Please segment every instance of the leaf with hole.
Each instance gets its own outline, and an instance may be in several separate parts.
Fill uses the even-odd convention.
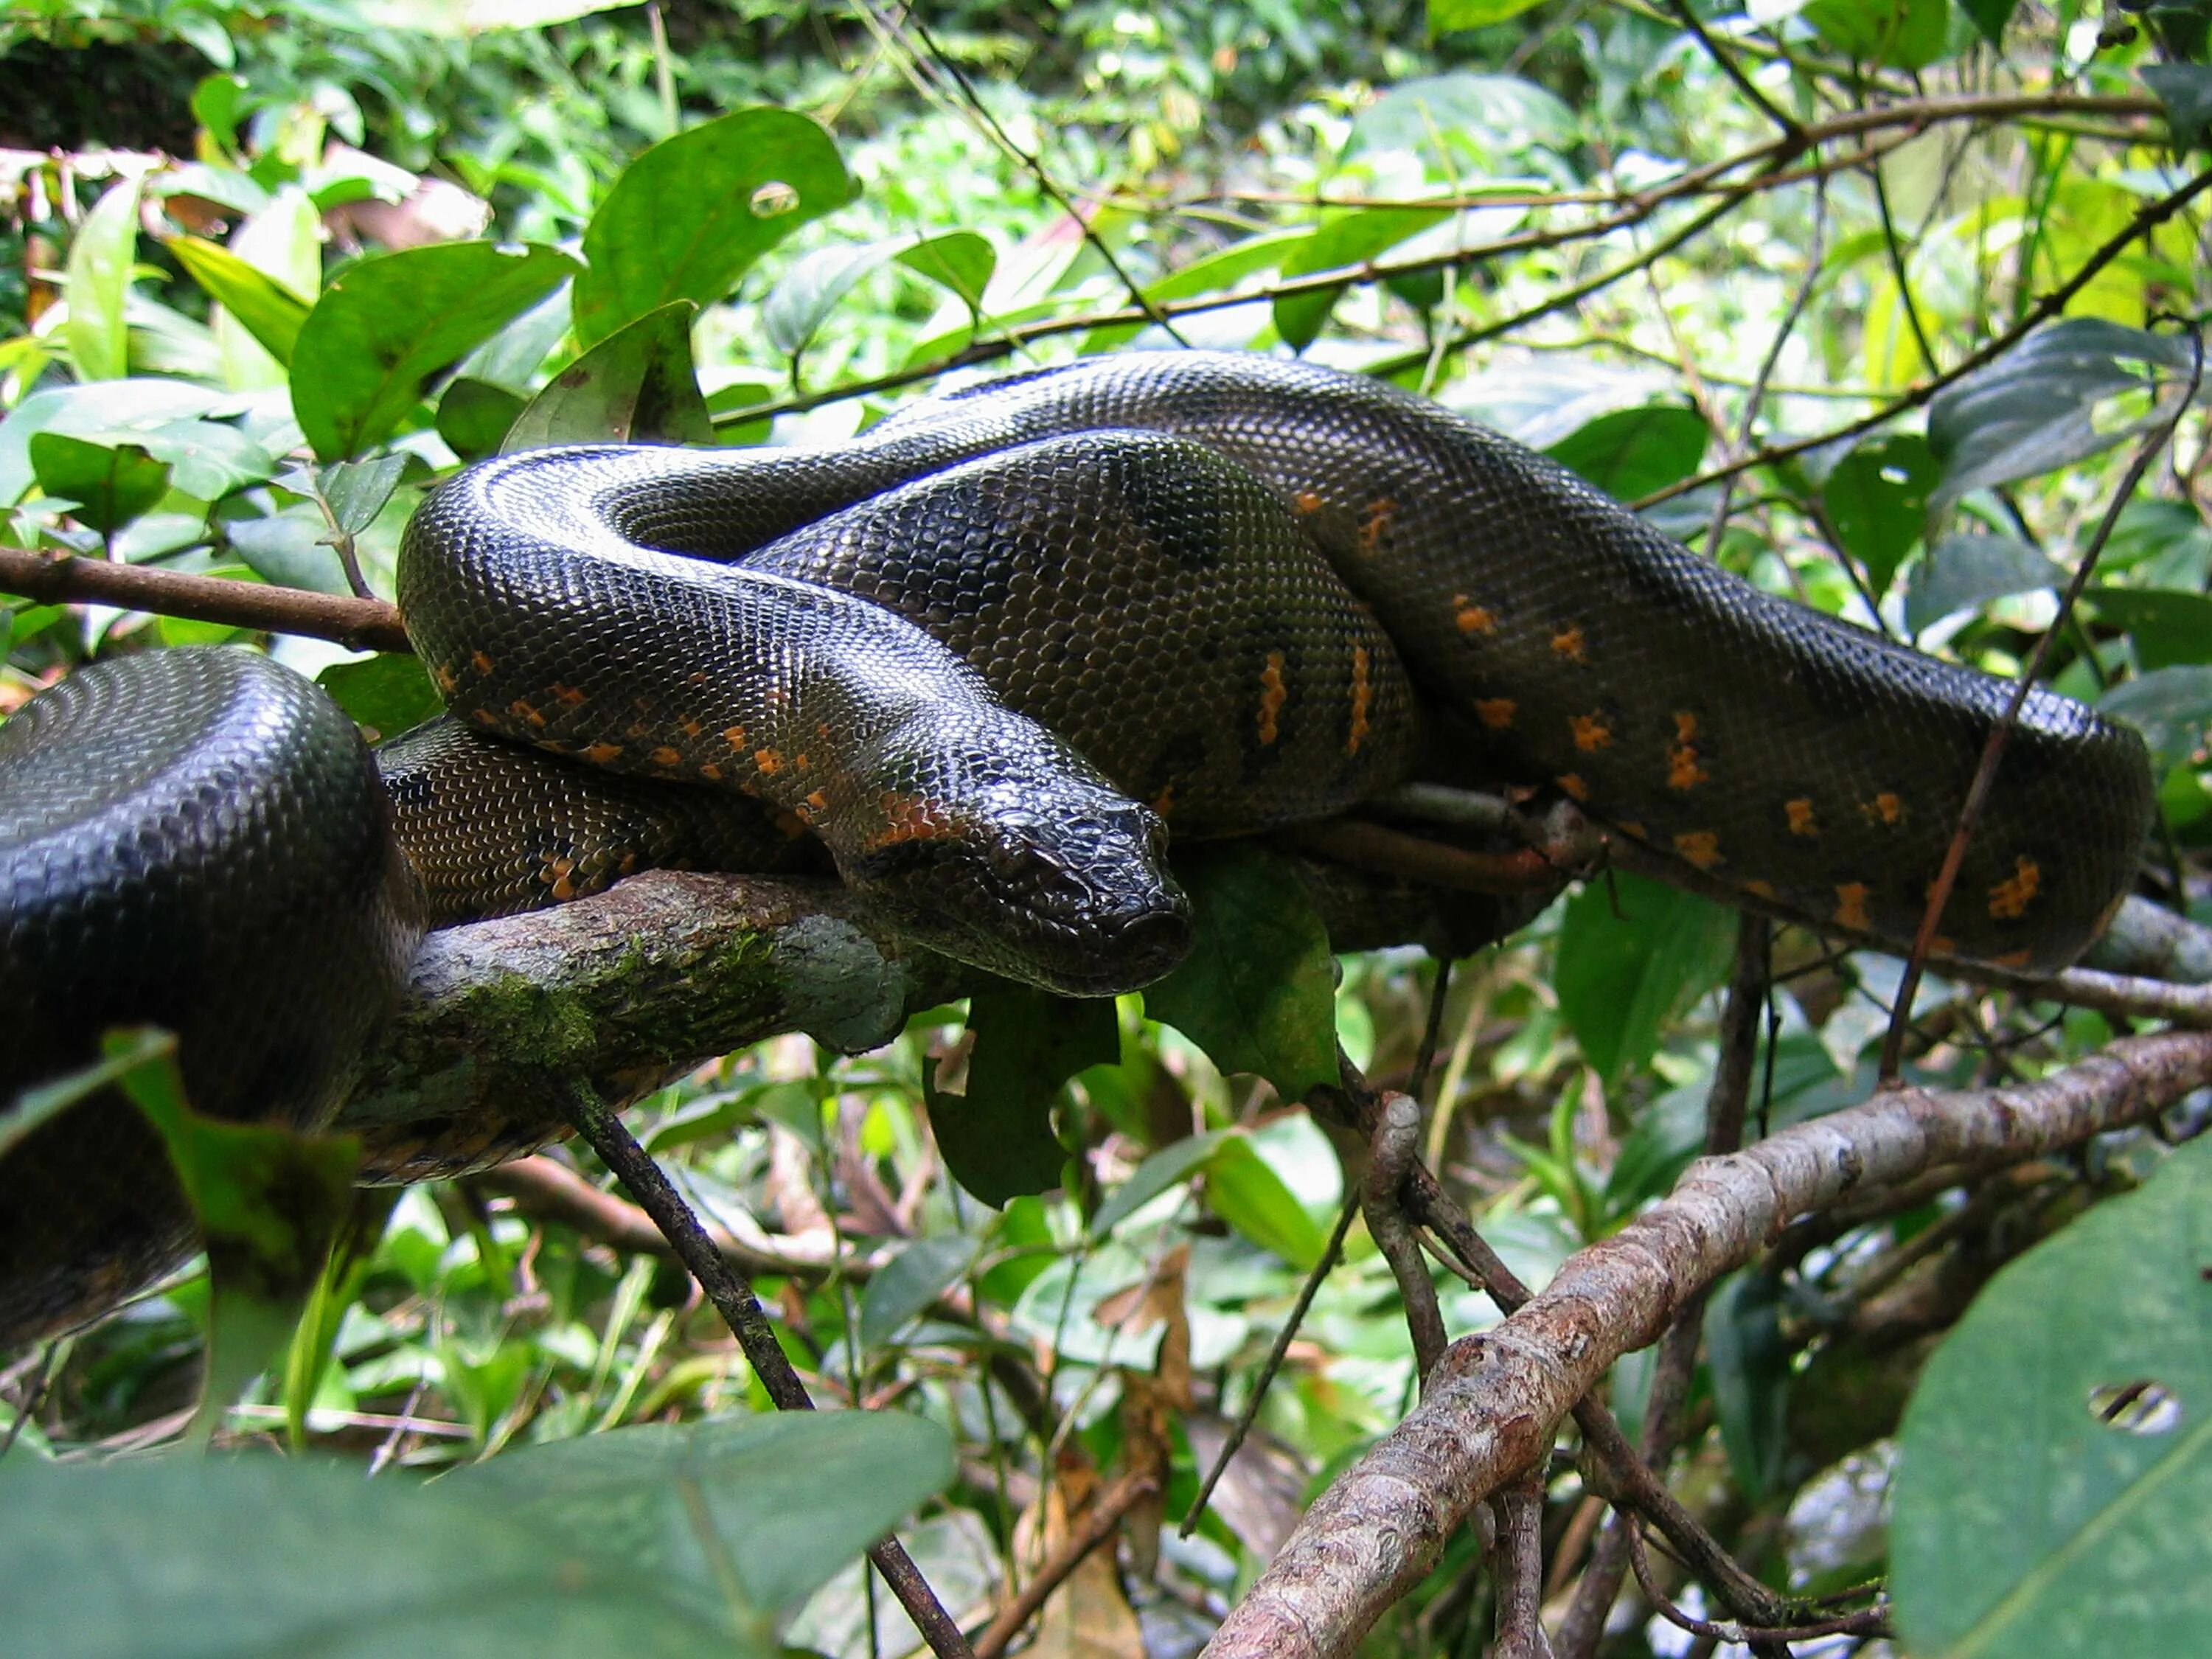
[[[420,401],[428,379],[489,337],[512,319],[537,304],[575,271],[575,261],[553,247],[475,241],[432,245],[360,259],[334,277],[302,325],[294,347],[289,380],[295,412],[319,459],[351,457],[394,433]]]
[[[514,417],[501,445],[504,453],[574,442],[714,443],[714,424],[697,383],[690,333],[697,306],[682,299],[649,312],[605,337],[553,377]]]
[[[1053,1133],[1049,1109],[1067,1080],[1092,1065],[1115,1063],[1121,1055],[1118,1023],[1111,999],[1073,1000],[1012,982],[993,982],[971,997],[969,1027],[974,1036],[964,1096],[945,1096],[929,1085],[927,1097],[932,1129],[952,1174],[969,1192],[997,1208],[1015,1196],[1048,1191],[1060,1185],[1067,1154]]]
[[[760,256],[797,228],[852,200],[857,191],[827,133],[807,117],[774,108],[755,108],[720,117],[653,145],[629,165],[608,192],[586,228],[582,246],[588,266],[574,289],[574,328],[580,342],[591,346],[645,313],[681,299],[702,306],[722,301]]]
[[[2212,1508],[2212,1139],[2198,1139],[2168,1155],[2141,1190],[2098,1205],[1998,1273],[1929,1361],[1901,1427],[1891,1539],[1892,1586],[1900,1632],[1917,1659],[2033,1653],[2039,1659],[2180,1659],[2202,1653],[2212,1620],[2212,1547],[2202,1519]]]
[[[1821,487],[1822,505],[1845,551],[1860,563],[1877,599],[1887,593],[1899,566],[1922,536],[1929,496],[1941,472],[1925,438],[1915,434],[1899,434],[1868,440],[1856,445],[1833,466]]]
[[[1600,416],[1549,448],[1546,453],[1599,489],[1623,501],[1632,501],[1693,476],[1702,461],[1711,432],[1705,420],[1692,409],[1678,404],[1658,404],[1618,410]]]
[[[169,488],[170,468],[137,444],[106,445],[51,431],[37,433],[29,439],[29,459],[42,491],[73,503],[72,515],[87,526],[106,536],[155,507]]]

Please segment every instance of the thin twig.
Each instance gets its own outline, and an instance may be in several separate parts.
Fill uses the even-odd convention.
[[[1668,8],[1698,43],[1707,55],[1748,100],[1780,130],[1784,137],[1803,143],[1804,128],[1801,123],[1776,106],[1756,85],[1735,59],[1722,48],[1685,0],[1668,0]]]
[[[1886,1603],[1844,1615],[1792,1626],[1749,1626],[1733,1622],[1698,1620],[1680,1609],[1655,1583],[1646,1548],[1638,1528],[1627,1529],[1629,1556],[1640,1587],[1656,1610],[1668,1621],[1693,1635],[1723,1643],[1747,1645],[1805,1640],[1830,1635],[1886,1636],[1890,1632],[1888,1610]]]
[[[1157,1480],[1148,1474],[1126,1474],[1108,1487],[1085,1513],[1060,1547],[1040,1565],[1012,1601],[995,1615],[974,1644],[975,1659],[997,1659],[1054,1592],[1095,1549],[1112,1537],[1128,1511],[1159,1490]]]
[[[69,555],[0,548],[0,590],[50,605],[82,601],[253,629],[325,639],[357,649],[411,652],[397,607],[380,600],[333,595],[247,580],[235,580]]]

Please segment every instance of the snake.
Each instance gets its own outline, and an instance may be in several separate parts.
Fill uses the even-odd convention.
[[[1681,879],[1856,942],[1898,948],[1912,940],[1978,765],[2015,688],[1771,594],[1698,556],[1551,459],[1380,380],[1285,357],[1189,350],[1117,353],[989,380],[914,403],[842,444],[778,449],[570,445],[506,453],[465,468],[425,495],[402,538],[396,589],[410,639],[448,712],[376,754],[321,690],[246,647],[149,649],[76,670],[0,726],[0,1101],[84,1066],[105,1028],[150,1023],[174,1032],[188,1097],[216,1117],[325,1124],[426,927],[578,897],[653,864],[744,869],[827,862],[905,936],[975,967],[1068,995],[1110,995],[1156,981],[1191,950],[1192,914],[1167,848],[1330,817],[1421,777],[1480,778],[1562,796]],[[2153,775],[2138,735],[2040,687],[2021,697],[1934,945],[1938,958],[2044,971],[2079,953],[2130,886],[2153,809]],[[112,1089],[14,1136],[0,1213],[0,1342],[59,1328],[145,1282],[190,1248],[190,1225],[131,1108]]]

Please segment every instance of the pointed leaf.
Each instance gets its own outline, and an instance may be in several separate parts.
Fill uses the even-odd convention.
[[[308,302],[228,250],[204,239],[178,235],[164,244],[185,270],[210,297],[223,307],[280,365],[289,366],[301,327],[312,308]]]
[[[981,1240],[970,1236],[953,1234],[915,1240],[904,1247],[872,1276],[861,1300],[860,1329],[862,1344],[872,1346],[888,1341],[908,1322],[919,1316],[962,1279],[976,1257]]]
[[[169,489],[170,469],[136,443],[111,447],[51,431],[37,433],[29,439],[29,458],[42,491],[74,503],[73,515],[87,526],[106,536],[152,508]]]
[[[1869,585],[1877,598],[1886,594],[1899,567],[1921,538],[1929,496],[1941,473],[1926,440],[1916,434],[1899,434],[1860,442],[1839,460],[1822,484],[1822,502],[1844,547],[1867,571]]]
[[[135,176],[112,184],[81,222],[69,250],[64,286],[68,311],[64,336],[77,378],[84,381],[121,379],[129,373],[126,311],[135,264],[142,180]]]
[[[927,1097],[932,1127],[949,1168],[963,1187],[986,1203],[1000,1208],[1013,1196],[1048,1191],[1060,1184],[1066,1153],[1051,1131],[1050,1107],[1068,1079],[1091,1066],[1117,1062],[1121,1051],[1118,1024],[1111,999],[1072,1000],[1012,982],[994,982],[970,999],[969,1026],[975,1038],[964,1096],[940,1095],[932,1085]]]
[[[514,417],[501,445],[502,453],[570,442],[673,442],[709,444],[715,441],[712,420],[696,383],[690,331],[697,307],[688,299],[658,307],[608,336],[556,374]]]
[[[2065,573],[2040,551],[2013,538],[1985,534],[1966,534],[1945,538],[1929,549],[1915,568],[1906,590],[1905,617],[1906,627],[1916,635],[1945,617],[2012,594],[2055,588],[2065,582]]]
[[[1728,910],[1703,899],[1645,879],[1617,872],[1608,882],[1589,883],[1569,901],[1559,938],[1555,978],[1560,1008],[1585,1055],[1610,1091],[1642,1068],[1656,1050],[1663,1030],[1690,1003],[1721,981],[1731,959],[1735,924]]]
[[[1698,471],[1711,434],[1705,421],[1692,410],[1677,404],[1621,410],[1599,416],[1546,452],[1597,488],[1621,501],[1632,501],[1678,483]]]
[[[988,239],[979,233],[965,230],[945,233],[920,240],[896,255],[896,263],[949,289],[974,312],[978,312],[996,266],[996,249]]]
[[[1318,228],[1285,257],[1279,270],[1284,279],[1367,263],[1393,246],[1451,216],[1449,209],[1420,207],[1364,209],[1340,214]],[[1344,289],[1340,287],[1285,295],[1273,301],[1273,314],[1277,331],[1295,351],[1302,351],[1317,337]]]

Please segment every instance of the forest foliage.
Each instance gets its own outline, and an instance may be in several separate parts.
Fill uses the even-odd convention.
[[[594,437],[740,445],[845,437],[932,386],[1134,343],[1283,349],[1388,378],[1545,449],[1726,568],[1855,623],[2012,676],[2055,625],[2044,677],[2144,731],[2159,765],[2160,823],[2142,891],[2211,921],[2212,441],[2201,353],[2212,295],[2205,4],[1971,0],[1355,0],[878,5],[550,0],[35,0],[0,18],[0,546],[388,599],[400,526],[436,480],[499,448]],[[680,1273],[489,1179],[383,1194],[272,1364],[264,1344],[198,1431],[326,1455],[69,1471],[49,1462],[160,1440],[190,1418],[210,1318],[204,1273],[0,1371],[0,1596],[51,1654],[172,1651],[143,1628],[86,1623],[81,1589],[125,1570],[173,1576],[174,1627],[282,1644],[323,1621],[419,1652],[814,1650],[874,1659],[917,1641],[859,1553],[893,1523],[948,1607],[980,1624],[1133,1474],[1158,1483],[1044,1606],[1035,1644],[1161,1656],[1194,1652],[1319,1489],[1405,1413],[1416,1380],[1390,1266],[1354,1224],[1212,1506],[1176,1530],[1348,1202],[1340,1152],[1297,1103],[1346,1057],[1379,1085],[1425,1087],[1422,1153],[1531,1284],[1659,1199],[1703,1147],[1736,923],[1717,904],[1624,874],[1589,883],[1449,975],[1417,948],[1338,957],[1261,850],[1194,866],[1208,955],[1156,991],[1066,1014],[1010,988],[920,1016],[890,1048],[847,1057],[789,1036],[702,1067],[630,1115],[703,1214],[790,1267],[756,1282],[817,1399],[876,1411],[788,1421]],[[2082,1651],[2193,1654],[2209,1620],[2202,1502],[2201,1379],[2203,1102],[2058,1158],[1956,1181],[1893,1212],[1796,1233],[1715,1291],[1665,1466],[1677,1491],[1755,1576],[1796,1597],[1896,1610],[1902,1652]],[[247,640],[319,679],[369,732],[390,736],[437,707],[412,659],[178,617],[13,600],[0,613],[0,711],[102,653]],[[1785,928],[1775,939],[1753,1109],[1760,1133],[1867,1097],[1901,964]],[[2116,1035],[2107,1018],[1932,975],[1911,1003],[1907,1076],[1940,1088],[2048,1077]],[[1485,1651],[1496,1578],[1468,1534],[1370,1639],[1376,1651]],[[1542,1498],[1554,1622],[1571,1603],[1604,1507],[1564,1438]],[[1693,1644],[1632,1581],[1602,1653],[1679,1653]],[[2154,1542],[2165,1596],[2127,1626],[2111,1588]],[[1648,1350],[1617,1367],[1607,1399],[1634,1439],[1656,1362]],[[2042,1475],[2087,1460],[2094,1486],[2030,1526]],[[1440,1276],[1452,1335],[1494,1324],[1492,1303]],[[159,1096],[159,1044],[112,1062]]]

